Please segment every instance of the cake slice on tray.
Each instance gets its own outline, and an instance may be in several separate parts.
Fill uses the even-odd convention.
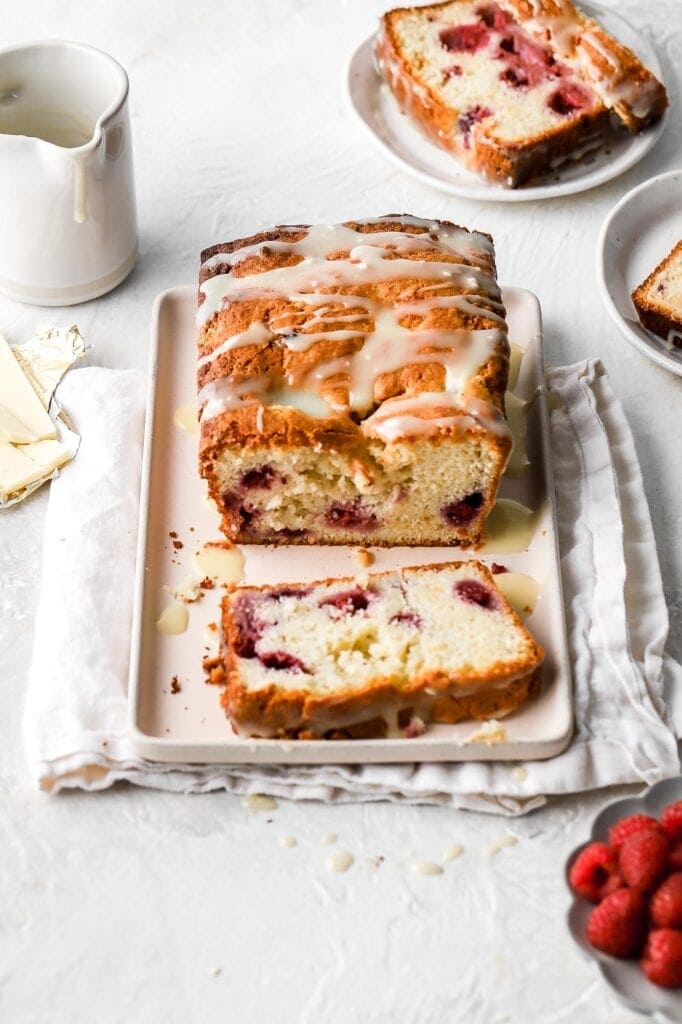
[[[371,575],[362,583],[349,579],[233,589],[223,600],[221,659],[212,681],[224,684],[222,702],[236,732],[246,736],[293,738],[350,738],[418,735],[428,722],[455,723],[469,718],[486,719],[506,716],[539,691],[543,652],[501,593],[487,568],[478,561],[439,564]]]
[[[635,134],[660,118],[668,103],[666,89],[629,49],[617,41],[595,20],[587,17],[569,0],[448,0],[444,3],[391,10],[382,17],[375,49],[378,67],[404,113],[435,143],[452,153],[464,166],[491,181],[514,187],[600,148],[607,137],[612,115]]]
[[[336,225],[282,226],[205,250],[201,267],[198,310],[199,344],[200,471],[221,514],[224,533],[235,542],[284,544],[479,545],[513,443],[503,411],[510,353],[491,237],[452,224],[400,214]]]
[[[682,241],[680,241],[643,282],[632,292],[632,299],[642,325],[660,337],[670,349],[682,349]]]

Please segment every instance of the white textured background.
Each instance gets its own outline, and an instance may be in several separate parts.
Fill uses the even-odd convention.
[[[44,492],[0,518],[0,1019],[8,1024],[305,1024],[631,1024],[640,1019],[618,1005],[573,948],[564,926],[563,858],[587,834],[590,819],[608,796],[566,800],[509,826],[520,842],[491,859],[485,847],[508,830],[502,820],[429,807],[282,805],[272,814],[250,812],[226,794],[186,797],[123,788],[95,795],[65,794],[53,799],[34,792],[24,765],[20,721],[39,580]],[[679,541],[682,502],[680,382],[633,351],[612,326],[600,304],[593,273],[595,241],[604,216],[627,189],[661,171],[682,165],[682,4],[677,0],[609,2],[657,45],[674,106],[667,133],[643,163],[612,184],[573,198],[513,207],[448,198],[407,178],[376,154],[346,111],[342,90],[344,62],[386,5],[382,0],[156,0],[152,2],[36,0],[1,6],[0,46],[43,37],[75,38],[110,50],[130,72],[142,257],[129,281],[110,296],[68,311],[41,311],[0,299],[0,328],[14,341],[24,340],[39,319],[78,324],[92,348],[89,361],[111,366],[145,367],[152,300],[162,288],[194,281],[201,247],[273,224],[403,212],[452,219],[495,234],[501,280],[535,290],[543,304],[549,360],[559,363],[599,354],[607,364],[636,436],[673,620],[672,651],[682,657],[682,552]],[[421,877],[408,868],[412,856],[436,858],[455,840],[466,850],[440,877]],[[328,873],[322,835],[332,829],[357,860],[345,876]],[[284,833],[298,837],[296,849],[280,848]]]

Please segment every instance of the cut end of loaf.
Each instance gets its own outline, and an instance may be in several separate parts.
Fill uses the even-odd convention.
[[[682,349],[682,241],[680,241],[639,287],[632,294],[632,299],[639,318],[644,327],[659,336],[671,348]]]

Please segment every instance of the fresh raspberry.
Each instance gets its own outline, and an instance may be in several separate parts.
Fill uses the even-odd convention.
[[[651,816],[640,814],[634,814],[619,820],[609,831],[608,838],[609,844],[614,850],[618,851],[626,840],[635,833],[648,829],[661,831],[661,826],[657,820]]]
[[[661,818],[661,823],[664,830],[672,842],[676,843],[682,840],[682,801],[678,801],[664,808]]]
[[[665,928],[682,928],[682,872],[677,872],[669,875],[654,893],[650,903],[650,913],[655,926]]]
[[[653,929],[649,934],[641,961],[641,968],[648,980],[660,986],[671,988],[682,986],[682,932],[671,928]]]
[[[625,884],[621,876],[618,872],[613,873],[609,877],[601,889],[599,896],[600,901],[619,889],[623,888]]]
[[[678,842],[672,849],[669,856],[669,867],[671,871],[682,871],[682,842]]]
[[[668,866],[669,846],[667,839],[663,834],[652,830],[646,830],[636,833],[626,840],[619,852],[619,871],[626,884],[643,892],[652,892],[662,879]]]
[[[624,888],[610,894],[592,911],[588,920],[587,931],[588,941],[596,948],[608,954],[623,958],[633,956],[640,951],[646,939],[647,923],[647,904],[642,894],[634,890]]]
[[[617,864],[616,854],[605,844],[601,843],[592,843],[581,852],[572,866],[569,877],[570,884],[577,893],[592,902],[596,903],[605,895],[604,888],[615,875]]]

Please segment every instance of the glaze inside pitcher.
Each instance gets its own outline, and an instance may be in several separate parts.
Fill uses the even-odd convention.
[[[28,46],[19,51],[3,54],[0,63],[0,135],[16,135],[43,140],[63,148],[75,149],[97,141],[97,122],[121,100],[121,77],[116,66],[88,47],[81,49],[75,61],[73,51],[44,45],[39,48]]]

